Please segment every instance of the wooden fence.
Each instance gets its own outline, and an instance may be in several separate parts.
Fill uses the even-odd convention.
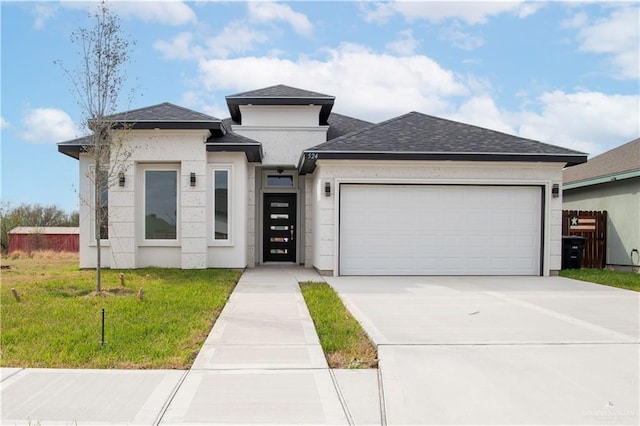
[[[607,219],[607,211],[585,211],[563,210],[562,219],[562,236],[572,235],[586,237],[582,267],[600,269],[605,267],[606,261]]]

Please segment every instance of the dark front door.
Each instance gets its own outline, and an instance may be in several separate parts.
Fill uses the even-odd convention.
[[[296,262],[296,194],[264,194],[264,215],[263,262]]]

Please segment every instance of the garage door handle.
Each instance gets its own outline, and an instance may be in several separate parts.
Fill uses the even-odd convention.
[[[294,227],[292,224],[290,228],[291,235],[291,239],[293,242],[294,238]]]

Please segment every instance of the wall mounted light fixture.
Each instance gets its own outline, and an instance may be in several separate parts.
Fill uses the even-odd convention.
[[[118,180],[120,188],[125,186],[125,174],[122,172],[121,171],[118,175]]]
[[[555,198],[559,198],[560,192],[559,188],[559,184],[553,184],[552,187],[552,197]]]
[[[196,185],[196,174],[192,172],[191,174],[190,172],[190,185],[191,187],[195,187]]]
[[[330,197],[331,193],[331,183],[328,181],[326,181],[325,184],[325,195],[326,197]]]

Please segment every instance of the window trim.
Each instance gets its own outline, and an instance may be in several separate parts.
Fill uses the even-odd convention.
[[[286,190],[294,190],[298,188],[298,175],[296,170],[291,169],[287,169],[280,173],[275,169],[271,169],[267,170],[264,170],[262,176],[262,187],[271,191]],[[274,186],[268,185],[268,176],[290,176],[292,179],[292,186]]]
[[[181,206],[180,202],[181,198],[181,183],[180,166],[175,164],[140,164],[141,180],[141,207],[140,211],[141,229],[140,246],[180,246],[181,242]],[[176,174],[176,239],[146,239],[146,189],[147,171],[174,171]]]
[[[209,165],[209,176],[210,190],[208,191],[209,203],[210,208],[208,218],[209,228],[209,246],[234,246],[234,234],[233,230],[234,220],[234,204],[233,175],[234,169],[233,164],[221,163],[217,163]],[[227,239],[215,239],[215,175],[216,171],[227,171],[227,219],[228,235]]]

